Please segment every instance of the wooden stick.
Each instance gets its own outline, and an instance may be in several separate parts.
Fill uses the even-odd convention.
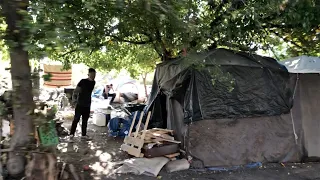
[[[172,142],[173,143],[180,144],[181,142],[182,141],[178,141],[166,139],[159,137],[156,138],[152,140],[155,142],[160,141]]]
[[[69,169],[71,173],[72,174],[74,179],[76,180],[80,180],[76,172],[75,167],[71,164],[69,164]]]
[[[132,132],[133,126],[134,126],[137,114],[137,110],[134,115],[134,117],[130,128],[128,136],[130,136]]]
[[[135,136],[135,139],[138,135],[140,129],[141,123],[142,120],[144,115],[144,111],[142,111],[140,117],[136,130],[134,138]]]
[[[62,179],[65,168],[66,167],[66,163],[64,161],[60,175],[60,178],[58,179]]]
[[[154,128],[150,130],[153,131],[162,131],[170,133],[173,133],[173,130],[166,129],[158,128]]]
[[[148,113],[148,114],[144,128],[143,135],[142,133],[141,139],[144,139],[147,131],[146,131],[148,126],[151,114],[150,110]]]
[[[179,153],[173,153],[175,154],[169,154],[164,156],[168,158],[173,158],[179,156],[181,154]]]

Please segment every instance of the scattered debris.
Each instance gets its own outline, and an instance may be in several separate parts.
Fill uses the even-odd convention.
[[[159,163],[156,163],[156,165],[152,165],[152,161],[160,159],[161,161],[163,158],[167,160],[165,164],[158,170],[160,171],[163,166],[170,161],[168,164],[167,171],[170,172],[189,169],[190,165],[187,159],[177,160],[180,155],[179,145],[181,142],[175,140],[173,134],[173,130],[155,128],[147,130],[148,125],[151,113],[149,111],[143,131],[138,131],[143,118],[143,113],[142,111],[137,125],[138,127],[134,133],[131,132],[135,123],[137,111],[134,116],[133,121],[130,128],[128,136],[124,138],[124,143],[121,147],[121,149],[131,155],[135,156],[136,158],[126,161],[125,161],[124,165],[118,168],[118,173],[130,172],[136,174],[141,174],[150,173],[155,176],[157,175],[156,171],[151,170],[149,169],[155,166],[158,168]],[[144,168],[144,166],[148,166],[149,170]],[[144,162],[142,166],[141,162]]]
[[[137,175],[141,175],[143,174],[149,176],[157,177],[160,171],[163,167],[163,166],[169,162],[169,159],[164,157],[158,157],[154,158],[134,158],[125,160],[123,165],[116,170],[115,172],[117,173],[121,173],[125,174],[128,173],[132,173]]]
[[[151,112],[149,112],[146,121],[142,135],[138,136],[139,132],[139,130],[144,114],[144,112],[141,112],[136,131],[133,136],[132,134],[133,126],[134,126],[137,114],[137,111],[134,116],[133,121],[130,128],[128,135],[129,136],[126,136],[124,140],[124,144],[120,145],[122,150],[127,152],[127,153],[136,157],[141,157],[145,156],[141,153],[141,149],[144,144],[144,138],[146,134],[146,129],[147,129],[151,114]]]
[[[169,172],[173,172],[178,171],[185,170],[189,169],[190,165],[188,161],[185,159],[180,159],[182,160],[177,160],[168,162],[165,167],[166,171]]]
[[[88,165],[84,165],[83,168],[84,171],[86,171],[90,170],[90,167]]]

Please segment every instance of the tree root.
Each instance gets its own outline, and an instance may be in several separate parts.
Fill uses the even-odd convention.
[[[33,153],[33,157],[26,167],[26,171],[25,172],[26,176],[26,180],[45,180],[43,179],[50,180],[56,180],[57,178],[58,172],[57,174],[56,163],[57,163],[56,158],[54,154],[46,153],[47,154],[39,153]]]

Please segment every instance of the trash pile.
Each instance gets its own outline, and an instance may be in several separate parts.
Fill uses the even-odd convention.
[[[171,160],[176,160],[178,155],[180,155],[179,148],[180,141],[175,141],[173,135],[173,130],[154,128],[155,129],[146,130],[145,136],[144,139],[144,145],[142,149],[144,156],[148,158],[164,156],[170,159]],[[138,132],[138,137],[140,137],[143,135],[143,131]]]
[[[173,130],[155,128],[147,130],[148,125],[151,113],[149,111],[143,130],[139,130],[140,125],[143,118],[143,112],[141,112],[136,131],[132,133],[133,126],[135,125],[136,113],[132,123],[129,131],[128,136],[125,137],[124,142],[121,147],[121,149],[131,155],[137,157],[125,161],[121,167],[116,170],[117,173],[133,173],[137,175],[145,174],[151,176],[157,176],[160,171],[163,167],[169,172],[189,169],[190,165],[186,159],[180,159],[180,152],[179,145],[181,142],[175,140],[173,135]]]

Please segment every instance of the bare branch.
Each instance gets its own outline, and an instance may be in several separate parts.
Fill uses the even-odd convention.
[[[61,55],[60,57],[65,57],[67,55],[77,51],[78,50],[74,49],[72,50],[67,52]]]

